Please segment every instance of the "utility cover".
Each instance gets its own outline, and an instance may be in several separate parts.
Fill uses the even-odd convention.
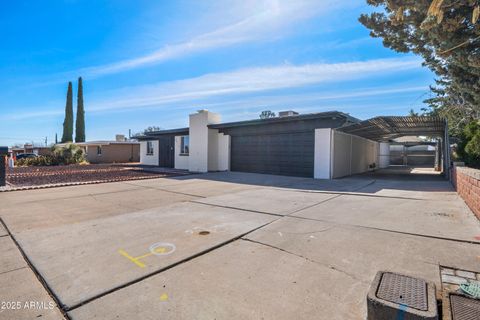
[[[480,320],[480,300],[470,298],[465,296],[450,294],[450,300],[452,315],[452,320]]]
[[[428,311],[427,287],[427,283],[423,280],[393,273],[383,273],[383,274],[376,296],[381,299],[412,308],[423,311]]]

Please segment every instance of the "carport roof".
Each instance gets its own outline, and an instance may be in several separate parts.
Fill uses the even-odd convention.
[[[403,136],[418,136],[422,135],[427,136],[443,136],[445,131],[446,123],[445,119],[439,117],[429,116],[380,116],[337,129],[339,131],[376,141],[386,141]]]

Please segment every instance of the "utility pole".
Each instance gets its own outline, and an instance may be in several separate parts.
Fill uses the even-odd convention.
[[[131,129],[129,129],[129,134],[128,135],[130,140],[131,138]]]
[[[45,146],[48,146],[48,138],[46,135],[45,140]]]

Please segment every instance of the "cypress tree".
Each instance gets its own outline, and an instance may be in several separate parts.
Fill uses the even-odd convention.
[[[85,142],[85,116],[83,98],[83,88],[82,79],[83,78],[79,77],[78,82],[77,103],[76,129],[75,136],[75,141],[78,142]]]
[[[72,91],[72,83],[70,82],[69,81],[67,93],[67,98],[65,110],[65,118],[63,124],[63,135],[61,141],[62,143],[71,142],[73,141],[73,112]]]

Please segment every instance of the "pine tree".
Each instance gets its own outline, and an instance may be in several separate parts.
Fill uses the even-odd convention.
[[[84,110],[83,93],[83,88],[82,79],[80,76],[78,80],[77,104],[76,129],[75,136],[75,141],[78,142],[85,142],[85,114]]]
[[[67,98],[65,110],[65,118],[63,124],[63,135],[61,141],[62,143],[71,142],[73,141],[73,111],[72,90],[72,83],[70,82],[69,81],[67,93]]]
[[[437,76],[436,83],[431,89],[433,96],[424,102],[429,104],[431,113],[447,117],[453,133],[458,133],[462,131],[462,127],[471,121],[480,118],[480,21],[479,17],[480,3],[476,0],[465,0],[461,1],[447,0],[366,0],[369,5],[382,8],[382,11],[361,15],[360,22],[371,30],[370,36],[382,38],[384,46],[403,53],[411,52],[422,57],[425,65],[431,69]]]
[[[56,132],[55,135],[55,144],[58,144],[58,137]]]

